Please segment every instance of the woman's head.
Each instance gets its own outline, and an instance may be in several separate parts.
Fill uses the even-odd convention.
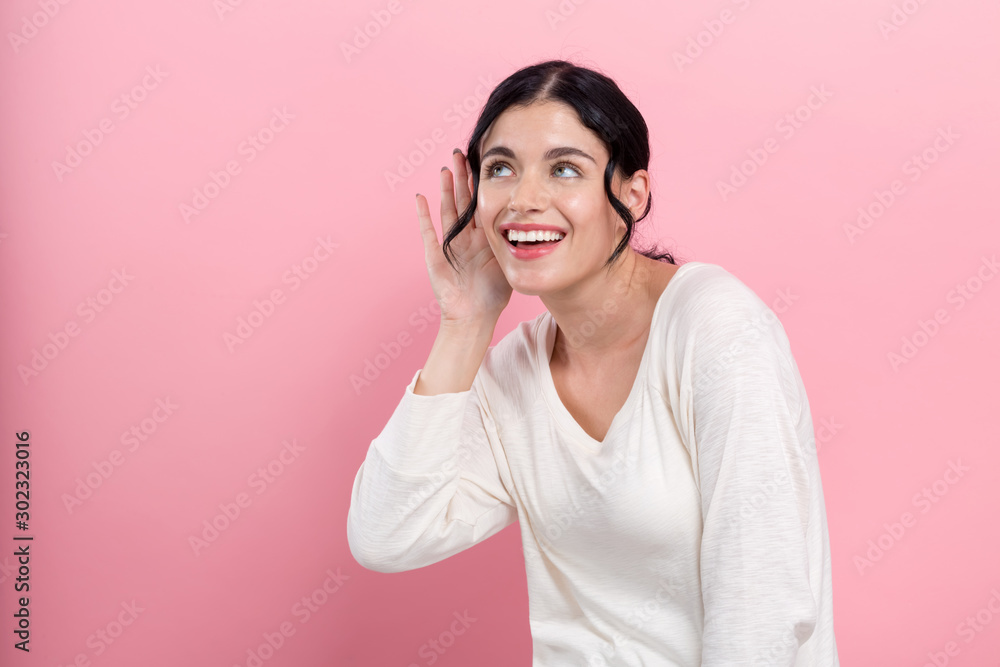
[[[467,147],[472,183],[472,200],[443,239],[445,256],[454,265],[448,244],[475,218],[482,227],[507,277],[521,269],[536,271],[572,251],[575,265],[612,267],[629,246],[635,223],[645,218],[651,207],[648,170],[649,145],[647,125],[639,112],[609,77],[558,59],[533,65],[512,74],[494,89],[482,110]],[[558,230],[566,235],[563,240],[546,258],[525,261],[514,258],[502,229],[514,222]],[[675,263],[670,253],[656,253],[655,248],[640,253],[652,259]],[[564,147],[581,151],[559,154],[551,150]]]

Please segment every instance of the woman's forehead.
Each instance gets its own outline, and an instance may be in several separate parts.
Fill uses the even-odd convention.
[[[481,155],[494,146],[501,145],[512,150],[516,154],[542,153],[554,147],[569,146],[580,148],[591,154],[603,151],[603,144],[594,132],[582,124],[575,110],[567,104],[557,101],[535,102],[528,106],[513,106],[506,109],[494,121],[484,134],[479,145]]]

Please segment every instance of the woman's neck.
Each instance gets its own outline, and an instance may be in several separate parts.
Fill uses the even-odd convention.
[[[599,276],[593,287],[581,291],[573,301],[550,300],[546,305],[558,328],[551,359],[565,367],[588,368],[599,368],[613,362],[612,358],[630,354],[637,348],[643,348],[647,339],[653,311],[659,298],[677,267],[650,259],[629,248],[627,258],[608,275]]]

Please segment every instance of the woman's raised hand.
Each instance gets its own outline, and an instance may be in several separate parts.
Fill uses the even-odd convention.
[[[478,212],[474,218],[450,244],[450,249],[461,270],[455,270],[447,261],[431,220],[428,203],[424,195],[416,194],[416,205],[429,276],[434,294],[441,308],[441,322],[462,325],[488,321],[494,323],[511,298],[512,288],[506,279],[479,222]],[[447,168],[441,171],[441,208],[442,236],[453,226],[458,217],[458,210],[465,210],[471,199],[467,158],[457,149],[453,154],[457,185],[453,185],[452,174]]]

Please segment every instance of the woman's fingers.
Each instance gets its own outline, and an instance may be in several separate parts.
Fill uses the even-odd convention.
[[[471,200],[469,181],[470,164],[465,155],[459,150],[453,151],[454,173],[445,166],[440,172],[441,201],[440,205],[442,237],[439,241],[431,219],[427,199],[422,195],[416,195],[416,205],[425,251],[425,258],[430,269],[437,270],[447,261],[442,244],[457,221],[459,214],[467,208]],[[470,233],[462,233],[453,240],[452,247],[460,255],[464,255],[477,244]],[[477,227],[475,218],[467,227],[473,229]]]
[[[441,248],[430,216],[428,203],[424,195],[416,194],[416,209],[425,251],[425,259],[429,267],[434,267],[440,258]]]
[[[454,186],[451,171],[444,167],[441,171],[441,205],[440,205],[442,225],[442,233],[446,235],[457,219],[456,204]]]
[[[469,205],[471,198],[470,190],[468,184],[469,170],[467,166],[468,162],[466,158],[460,150],[456,149],[453,153],[453,161],[455,165],[456,199],[459,212],[464,212]]]

